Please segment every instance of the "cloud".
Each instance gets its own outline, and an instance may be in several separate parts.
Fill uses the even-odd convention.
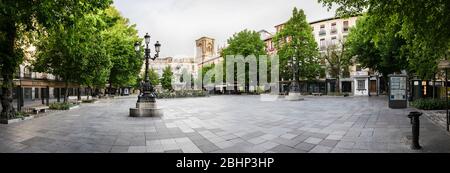
[[[227,39],[235,33],[245,29],[249,29],[258,31],[264,29],[274,33],[274,26],[284,22],[290,18],[293,7],[296,7],[305,11],[308,21],[312,21],[334,16],[334,10],[329,12],[320,4],[315,0],[212,0],[115,0],[114,4],[121,12],[124,17],[129,18],[131,22],[136,24],[141,36],[148,32],[152,37],[153,42],[160,41],[162,45],[161,50],[161,57],[170,56],[184,56],[193,57],[195,52],[195,45],[194,41],[201,36],[208,36],[216,39],[216,44],[221,46],[225,44]]]

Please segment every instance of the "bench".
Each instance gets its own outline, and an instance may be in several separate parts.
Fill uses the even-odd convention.
[[[49,110],[49,107],[47,106],[40,106],[38,107],[32,107],[31,109],[34,114],[39,114],[41,112],[45,113],[48,108]]]
[[[321,96],[323,94],[321,93],[312,93],[313,96]]]

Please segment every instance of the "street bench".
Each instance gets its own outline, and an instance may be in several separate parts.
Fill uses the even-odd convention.
[[[49,107],[47,106],[41,106],[37,107],[32,107],[31,109],[34,114],[38,114],[42,112],[43,113],[45,113],[48,108],[49,110]]]
[[[313,96],[321,96],[323,94],[321,93],[312,93]]]

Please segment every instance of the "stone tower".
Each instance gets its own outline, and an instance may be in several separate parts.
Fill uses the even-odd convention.
[[[203,62],[208,59],[213,57],[215,55],[214,40],[213,38],[206,37],[202,37],[196,40],[196,46],[197,50],[196,55],[197,60],[201,60],[201,62]]]

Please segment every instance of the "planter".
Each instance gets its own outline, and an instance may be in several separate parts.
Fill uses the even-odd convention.
[[[3,124],[9,124],[16,123],[32,119],[35,117],[33,116],[27,116],[29,117],[18,118],[7,120],[4,119],[0,120],[0,123]]]
[[[83,104],[88,103],[96,103],[99,101],[97,100],[82,100],[82,103],[85,103]]]
[[[70,110],[79,108],[79,105],[74,105],[76,106],[72,106],[68,109]]]

